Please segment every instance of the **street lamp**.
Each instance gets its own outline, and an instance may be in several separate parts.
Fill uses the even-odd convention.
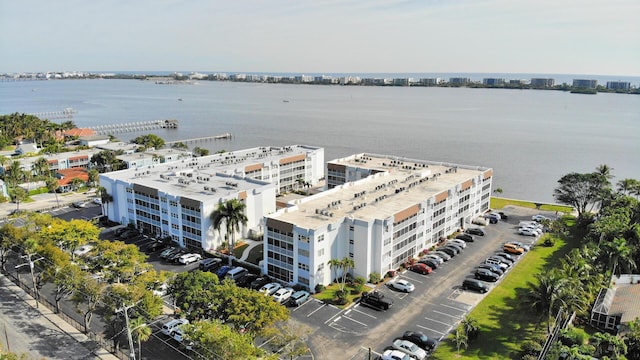
[[[31,275],[34,292],[34,297],[36,301],[36,308],[39,308],[39,295],[35,279],[34,270],[34,265],[36,261],[43,260],[44,258],[45,257],[41,257],[32,261],[31,257],[36,254],[28,254],[21,257],[23,258],[27,258],[27,263],[22,264],[15,266],[15,269],[28,265],[29,266]]]

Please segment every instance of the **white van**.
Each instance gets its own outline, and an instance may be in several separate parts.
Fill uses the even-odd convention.
[[[225,277],[234,281],[236,281],[243,277],[244,275],[248,274],[248,270],[246,268],[240,267],[236,267],[229,271],[225,276]]]

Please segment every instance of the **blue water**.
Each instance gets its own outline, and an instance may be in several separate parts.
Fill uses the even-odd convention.
[[[495,171],[495,186],[504,189],[503,196],[552,202],[553,189],[562,175],[572,171],[587,172],[602,164],[611,165],[617,178],[640,178],[640,96],[615,94],[582,95],[556,91],[451,88],[320,86],[309,85],[255,84],[201,81],[194,85],[158,85],[151,81],[129,80],[57,80],[57,81],[0,82],[0,113],[57,111],[70,107],[78,111],[73,120],[81,127],[127,122],[174,118],[179,120],[179,129],[152,131],[167,140],[176,140],[228,133],[233,133],[233,139],[194,144],[214,151],[231,150],[268,145],[308,144],[324,147],[326,160],[362,152],[397,155],[413,158],[492,167]],[[119,139],[129,140],[140,133],[116,134]]]

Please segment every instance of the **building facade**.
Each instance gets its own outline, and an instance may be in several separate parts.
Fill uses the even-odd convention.
[[[586,89],[594,89],[598,86],[597,80],[593,79],[574,79],[573,81],[573,85],[571,85],[575,88]]]
[[[631,86],[630,82],[618,81],[609,81],[605,84],[607,89],[618,90],[630,90]]]
[[[530,83],[532,87],[539,88],[549,88],[554,86],[556,81],[552,78],[532,78]]]
[[[287,283],[304,285],[313,291],[318,284],[328,285],[336,275],[328,264],[331,259],[351,258],[354,262],[353,275],[367,278],[374,272],[383,275],[439,242],[441,238],[463,227],[489,208],[493,171],[488,168],[456,165],[377,155],[361,154],[329,162],[326,169],[334,168],[333,186],[327,190],[309,197],[292,201],[288,207],[266,217],[265,223],[263,272]],[[336,172],[339,165],[343,169]]]
[[[226,231],[215,231],[212,227],[210,216],[220,203],[233,199],[243,201],[246,206],[247,225],[241,229],[240,236],[247,236],[253,233],[262,233],[263,215],[276,211],[276,194],[298,185],[299,180],[315,185],[323,178],[324,149],[297,145],[285,147],[262,147],[195,158],[101,174],[100,183],[114,200],[104,204],[105,214],[110,220],[125,224],[131,224],[145,233],[160,237],[171,237],[173,241],[181,246],[196,250],[218,248],[225,240],[224,235]]]

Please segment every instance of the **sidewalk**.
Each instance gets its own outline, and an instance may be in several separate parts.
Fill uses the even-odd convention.
[[[92,341],[85,335],[63,320],[44,305],[39,305],[36,309],[36,303],[34,299],[21,288],[13,283],[2,274],[0,274],[0,285],[13,293],[36,311],[40,313],[42,317],[46,319],[50,322],[57,328],[79,343],[82,347],[86,343],[91,343]],[[118,358],[101,347],[92,352],[94,353],[96,359],[111,360],[117,360]]]

